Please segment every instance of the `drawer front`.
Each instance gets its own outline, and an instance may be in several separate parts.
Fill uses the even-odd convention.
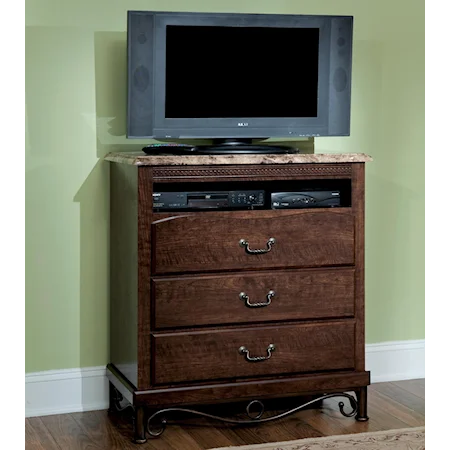
[[[354,263],[354,216],[340,209],[313,211],[264,211],[207,213],[173,216],[152,223],[152,269],[155,274],[187,272],[198,272],[241,269],[253,269],[287,267],[306,267],[340,265],[350,265]],[[269,242],[270,238],[276,239],[273,245]]]
[[[354,315],[354,269],[312,269],[273,272],[222,275],[216,276],[195,276],[156,278],[152,279],[153,302],[155,306],[154,315],[154,329],[257,322],[329,318],[350,317]]]
[[[152,334],[153,362],[153,383],[164,384],[232,378],[265,376],[311,372],[329,370],[354,369],[354,342],[355,334],[353,321],[322,324],[307,324],[301,325],[264,327],[243,329],[232,329],[217,331],[204,331],[184,333]],[[268,358],[257,361],[250,360],[259,357]],[[275,351],[271,350],[270,344],[275,345]]]

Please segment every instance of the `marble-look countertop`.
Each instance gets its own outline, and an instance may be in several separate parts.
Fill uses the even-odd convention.
[[[288,153],[290,154],[235,154],[213,155],[194,154],[190,155],[147,155],[140,152],[113,152],[106,155],[105,160],[113,162],[139,166],[172,166],[195,165],[231,165],[254,164],[288,164],[331,163],[356,163],[373,161],[371,156],[362,153],[317,154]]]

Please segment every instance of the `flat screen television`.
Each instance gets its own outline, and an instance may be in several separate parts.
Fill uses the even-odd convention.
[[[168,140],[191,139],[209,139],[234,145],[249,144],[252,140],[273,137],[287,138],[325,136],[345,136],[350,134],[350,110],[353,20],[352,16],[286,15],[129,11],[127,31],[128,90],[127,138],[148,138]]]

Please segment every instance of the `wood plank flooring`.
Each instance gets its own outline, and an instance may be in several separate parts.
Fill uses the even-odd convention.
[[[368,406],[369,422],[358,423],[352,418],[345,418],[339,413],[338,399],[329,399],[323,402],[321,407],[300,411],[294,415],[281,420],[252,427],[242,427],[230,426],[200,418],[184,417],[178,418],[174,424],[169,425],[163,435],[157,439],[149,439],[146,444],[136,445],[131,442],[133,433],[130,416],[116,414],[108,415],[106,411],[99,411],[30,418],[25,420],[26,450],[203,450],[219,447],[282,441],[313,437],[422,426],[425,424],[425,384],[423,379],[396,382],[380,383],[369,386]],[[219,416],[223,412],[219,409],[215,411]]]

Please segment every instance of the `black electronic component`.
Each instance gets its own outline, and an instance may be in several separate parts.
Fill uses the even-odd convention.
[[[311,190],[313,191],[289,192],[275,192],[271,194],[271,209],[293,209],[319,207],[336,207],[341,205],[340,190]]]

